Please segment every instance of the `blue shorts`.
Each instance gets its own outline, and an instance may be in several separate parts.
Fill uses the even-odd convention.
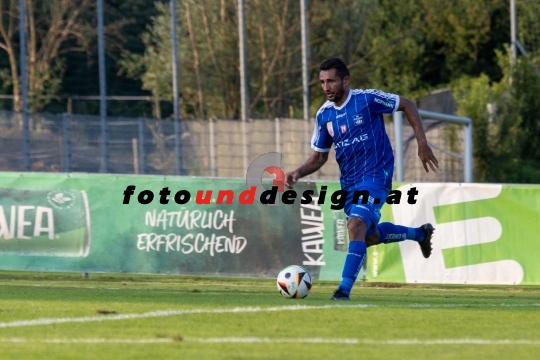
[[[362,219],[366,224],[368,228],[366,236],[368,236],[374,233],[381,217],[381,209],[389,194],[390,190],[384,186],[373,183],[363,183],[359,184],[354,188],[348,190],[344,211],[348,218],[351,217]],[[355,191],[361,191],[366,190],[370,193],[366,204],[363,204],[363,196],[358,199],[357,204],[353,204]]]

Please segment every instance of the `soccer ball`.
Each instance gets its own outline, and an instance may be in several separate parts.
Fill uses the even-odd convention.
[[[286,298],[305,298],[309,293],[311,289],[312,283],[311,277],[305,268],[295,265],[291,265],[282,270],[277,277],[277,287],[282,296]]]

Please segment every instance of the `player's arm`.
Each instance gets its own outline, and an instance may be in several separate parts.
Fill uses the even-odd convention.
[[[433,172],[437,172],[438,165],[438,161],[428,143],[422,124],[422,120],[415,104],[409,99],[399,96],[399,104],[397,110],[404,112],[415,134],[418,144],[418,155],[420,158],[426,171],[429,172],[428,165]]]
[[[297,169],[291,172],[285,173],[285,185],[290,188],[301,178],[305,176],[309,175],[315,172],[321,168],[326,162],[328,158],[328,152],[322,152],[314,151],[310,157],[306,160],[304,164]]]

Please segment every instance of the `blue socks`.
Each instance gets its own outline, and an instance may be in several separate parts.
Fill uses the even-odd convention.
[[[408,239],[413,240],[420,242],[424,240],[424,231],[420,228],[414,228],[397,225],[387,222],[378,224],[377,229],[379,235],[378,244],[385,243],[390,243],[403,241]]]
[[[352,288],[356,280],[360,270],[366,258],[367,247],[365,242],[356,240],[357,241],[350,240],[348,250],[342,274],[342,280],[339,286],[340,290],[348,295],[349,295]],[[385,243],[391,243],[403,241],[408,239],[420,242],[424,240],[424,231],[420,228],[414,228],[397,225],[388,222],[378,224],[377,229],[379,235],[378,244]]]
[[[366,258],[366,243],[363,241],[350,241],[346,258],[342,274],[342,281],[339,287],[343,292],[349,295],[354,283],[363,264]]]

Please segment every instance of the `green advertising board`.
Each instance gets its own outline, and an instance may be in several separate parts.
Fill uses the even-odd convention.
[[[291,205],[267,206],[256,202],[250,206],[238,203],[238,196],[246,189],[245,180],[174,177],[73,174],[68,175],[25,173],[1,173],[0,177],[3,185],[0,196],[0,269],[55,271],[109,272],[273,276],[286,266],[313,255],[313,266],[309,262],[305,265],[316,278],[320,267],[316,260],[322,251],[322,235],[317,235],[320,227],[312,226],[319,243],[305,248],[299,240],[305,227],[300,226],[302,210],[298,201]],[[184,204],[177,204],[173,197],[180,191],[191,194],[191,200]],[[198,205],[195,200],[199,190],[208,196],[209,204]],[[124,203],[124,192],[129,185],[136,187],[128,205]],[[171,193],[168,204],[162,204],[160,192],[166,187]],[[225,197],[219,205],[219,191],[234,193],[234,198]],[[319,210],[306,209],[313,219],[322,217]],[[315,190],[315,184],[303,183],[298,188]],[[150,191],[155,198],[147,204],[141,204],[138,200],[149,201]]]
[[[255,201],[251,204],[241,204],[251,196],[245,179],[229,179],[120,175],[23,173],[1,173],[0,206],[0,269],[12,270],[149,273],[252,276],[273,277],[288,264],[304,265],[315,279],[339,280],[347,248],[346,220],[342,211],[332,209],[329,195],[323,205],[317,203],[321,186],[326,185],[328,195],[340,189],[337,182],[314,183],[300,182],[294,189],[298,195],[293,203],[268,206]],[[381,220],[416,227],[430,221],[435,227],[432,257],[423,259],[417,243],[408,241],[368,248],[367,281],[424,283],[533,284],[540,284],[540,269],[534,258],[540,231],[540,186],[479,184],[420,183],[416,184],[396,184],[394,189],[402,194],[401,203],[383,206]],[[413,186],[418,193],[415,204],[408,204],[407,193]],[[303,205],[299,199],[306,190],[312,194],[313,202]],[[124,195],[129,186],[134,186],[132,194]]]

